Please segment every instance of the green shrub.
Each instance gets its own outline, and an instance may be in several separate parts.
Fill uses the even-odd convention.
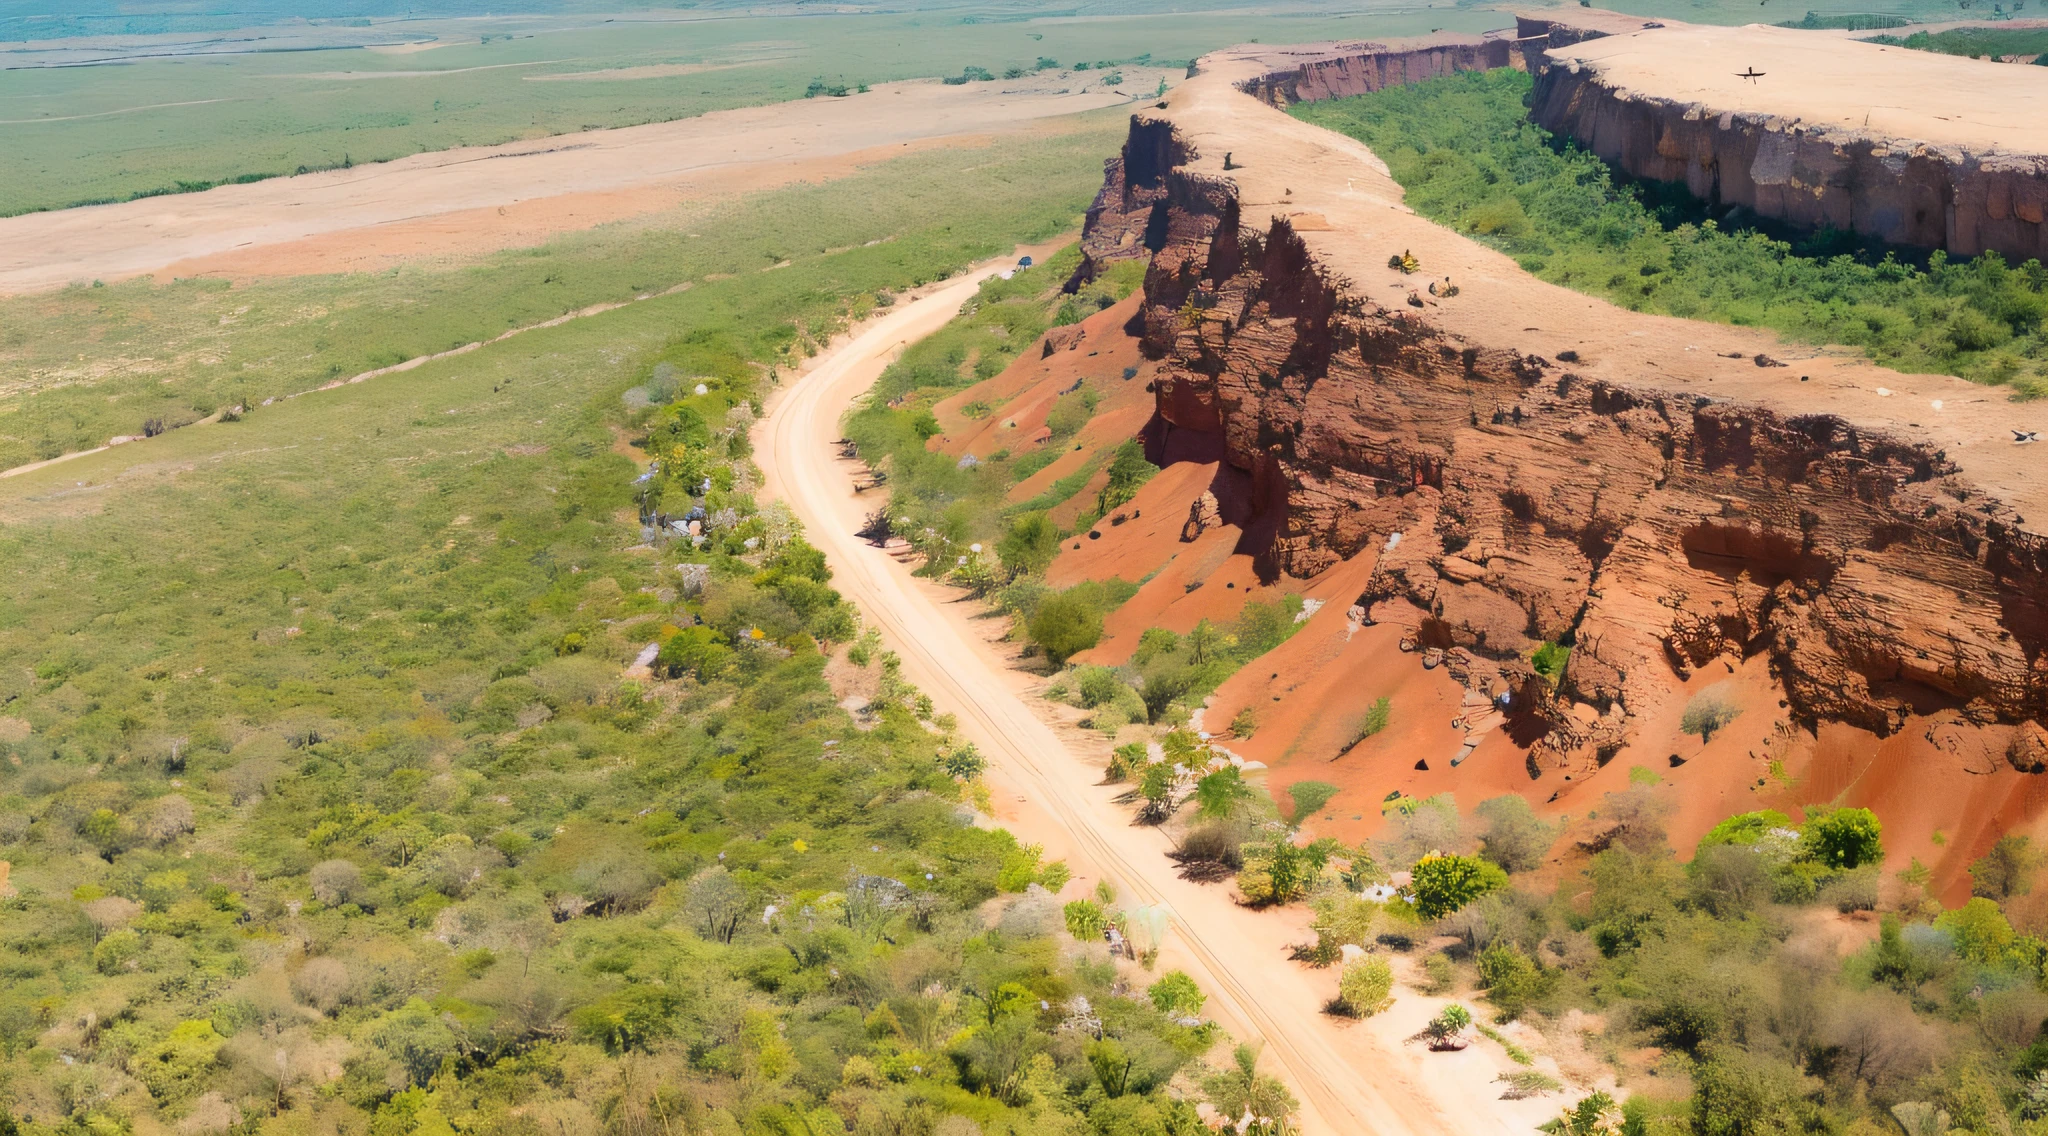
[[[1804,854],[1829,869],[1851,869],[1880,862],[1884,856],[1881,839],[1881,823],[1871,810],[1860,808],[1842,808],[1810,815],[1801,829]]]
[[[1293,782],[1287,789],[1294,806],[1293,819],[1296,824],[1303,822],[1319,811],[1340,791],[1338,786],[1331,783],[1312,780]]]
[[[1100,940],[1108,924],[1107,916],[1101,905],[1090,899],[1078,899],[1065,904],[1063,911],[1066,930],[1077,940],[1088,942]]]
[[[1170,970],[1147,988],[1147,997],[1161,1013],[1174,1017],[1194,1017],[1200,1014],[1206,1002],[1206,997],[1191,977],[1179,970]]]
[[[1542,970],[1514,944],[1497,940],[1479,955],[1478,962],[1480,984],[1495,1008],[1497,1020],[1503,1022],[1514,1020],[1523,1014],[1531,1001],[1542,993],[1547,982]]]
[[[1086,599],[1070,591],[1056,594],[1042,601],[1027,625],[1029,637],[1044,651],[1053,667],[1062,666],[1071,655],[1094,647],[1100,640],[1103,629],[1102,611]]]
[[[1358,1017],[1369,1017],[1381,1012],[1391,1005],[1394,978],[1391,966],[1385,959],[1368,955],[1347,965],[1340,976],[1338,1000],[1349,1013]]]

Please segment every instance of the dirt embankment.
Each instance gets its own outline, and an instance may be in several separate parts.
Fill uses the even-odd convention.
[[[1155,251],[1145,288],[1143,351],[1158,362],[1145,441],[1155,462],[1220,462],[1214,505],[1266,580],[1318,577],[1362,556],[1377,558],[1354,598],[1367,619],[1400,626],[1417,653],[1441,648],[1446,673],[1486,701],[1508,695],[1509,729],[1536,784],[1597,777],[1614,755],[1685,754],[1717,769],[1716,791],[1763,784],[1759,770],[1819,770],[1831,722],[1878,750],[1880,739],[1900,739],[1884,769],[1858,759],[1826,776],[1831,792],[1878,798],[1967,775],[2015,824],[2039,811],[2032,771],[2048,763],[2048,543],[2026,517],[2048,507],[2012,430],[2048,427],[2048,414],[1950,378],[1902,375],[1751,331],[1641,315],[1534,281],[1502,256],[1413,216],[1368,150],[1288,118],[1242,93],[1271,71],[1261,54],[1211,56],[1162,112],[1141,113],[1090,214],[1084,246],[1093,259]],[[1707,685],[1735,681],[1758,716],[1724,762],[1678,733],[1681,706]],[[1544,640],[1576,645],[1558,688],[1535,675],[1529,653]],[[1413,276],[1386,262],[1407,249],[1423,264]]]
[[[1830,228],[1892,243],[1970,255],[1996,249],[2012,262],[2048,256],[2048,77],[2035,69],[1867,43],[1829,34],[1761,26],[1722,28],[1637,21],[1638,27],[1581,26],[1568,15],[1550,21],[1524,19],[1522,32],[1547,31],[1549,51],[1528,53],[1537,75],[1531,116],[1540,126],[1569,136],[1634,177],[1683,184],[1697,197],[1811,230]]]

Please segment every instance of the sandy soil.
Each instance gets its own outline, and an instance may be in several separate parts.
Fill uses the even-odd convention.
[[[1211,994],[1210,1007],[1237,1036],[1264,1041],[1267,1066],[1287,1078],[1303,1101],[1305,1131],[1354,1133],[1522,1133],[1553,1113],[1552,1101],[1499,1102],[1493,1075],[1511,1066],[1485,1042],[1448,1061],[1400,1043],[1432,1009],[1425,999],[1404,995],[1391,1013],[1363,1024],[1339,1023],[1319,1011],[1334,992],[1336,975],[1285,963],[1288,944],[1308,938],[1303,912],[1256,913],[1237,907],[1222,889],[1178,880],[1162,833],[1131,826],[1126,809],[1111,803],[1116,789],[1097,785],[1105,743],[1065,727],[1033,693],[1040,680],[1009,662],[993,641],[1001,631],[950,590],[911,578],[906,568],[854,536],[866,504],[850,490],[858,469],[835,455],[840,415],[905,344],[942,326],[972,294],[978,280],[971,277],[936,288],[838,342],[774,399],[756,434],[757,459],[767,474],[767,493],[788,500],[835,571],[834,584],[857,605],[903,659],[904,674],[960,719],[962,732],[991,757],[1002,823],[1071,862],[1081,891],[1107,877],[1130,903],[1169,905],[1174,927],[1160,965],[1186,968]]]
[[[371,265],[377,256],[482,251],[531,243],[545,235],[666,208],[697,179],[738,172],[767,163],[767,185],[808,175],[787,163],[878,156],[882,149],[1017,129],[1044,118],[1130,103],[1126,95],[1049,74],[1021,80],[947,86],[933,80],[885,84],[868,93],[724,111],[672,122],[416,155],[396,161],[144,200],[0,219],[0,294],[31,291],[94,279],[111,280],[180,266],[178,271],[272,271],[307,256],[308,272],[349,266],[353,246],[364,246]],[[1126,90],[1149,91],[1179,75],[1126,67]],[[279,263],[249,251],[310,241]]]

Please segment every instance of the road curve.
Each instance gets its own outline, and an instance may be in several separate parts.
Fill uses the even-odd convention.
[[[904,675],[960,720],[960,732],[988,756],[996,773],[1028,801],[1024,827],[1048,822],[1062,832],[1078,871],[1108,878],[1127,901],[1168,905],[1174,916],[1166,957],[1190,972],[1210,996],[1209,1009],[1240,1038],[1264,1042],[1265,1068],[1285,1078],[1302,1102],[1301,1118],[1306,1132],[1483,1136],[1528,1131],[1493,1106],[1489,1072],[1452,1088],[1359,1026],[1338,1025],[1319,1010],[1334,993],[1334,976],[1286,963],[1286,940],[1300,937],[1299,924],[1239,908],[1217,887],[1205,888],[1177,878],[1161,832],[1134,826],[1099,782],[1099,766],[1078,759],[1022,698],[1022,684],[975,636],[962,607],[853,533],[878,500],[856,496],[851,489],[854,468],[836,453],[842,416],[903,347],[943,327],[1000,264],[990,264],[911,299],[834,344],[774,397],[756,432],[757,460],[765,472],[768,495],[786,500],[834,571],[833,582],[901,657]]]

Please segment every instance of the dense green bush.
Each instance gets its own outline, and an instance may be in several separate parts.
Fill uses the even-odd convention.
[[[1937,252],[1921,260],[1863,247],[1841,234],[1823,233],[1793,244],[1729,220],[1714,221],[1679,188],[1621,184],[1600,160],[1528,122],[1524,103],[1532,80],[1516,69],[1444,77],[1354,98],[1296,104],[1292,114],[1363,140],[1386,162],[1417,212],[1502,249],[1536,275],[1637,310],[1776,330],[1797,341],[1854,345],[1885,366],[1907,371],[1956,374],[1979,382],[2011,382],[2028,394],[2048,393],[2042,323],[2048,312],[2048,268],[2035,261],[2012,267],[1994,253],[1959,262]]]

